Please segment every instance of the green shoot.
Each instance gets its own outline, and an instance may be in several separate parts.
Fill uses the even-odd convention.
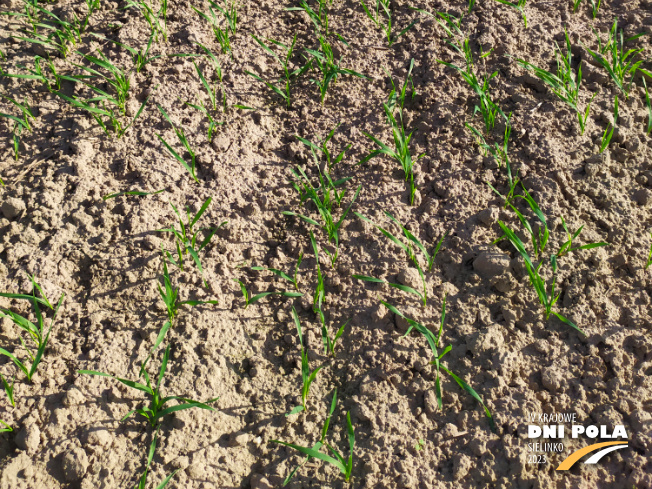
[[[265,81],[259,76],[248,71],[244,72],[263,83],[271,90],[285,100],[287,108],[291,108],[291,83],[292,79],[297,77],[306,72],[310,67],[312,63],[307,63],[303,66],[291,71],[289,66],[296,42],[297,37],[296,33],[290,46],[283,44],[270,38],[269,42],[281,48],[284,53],[282,57],[275,53],[270,47],[252,33],[254,39],[265,51],[276,59],[283,69],[283,76],[276,84]]]
[[[165,111],[160,105],[157,105],[159,110],[167,121],[173,128],[177,137],[182,144],[184,146],[190,157],[190,162],[188,162],[182,157],[158,134],[156,135],[170,153],[190,174],[195,181],[199,184],[199,180],[196,174],[196,163],[195,165],[196,155],[194,151],[191,147],[183,129],[174,125]]]
[[[335,388],[334,391],[330,409],[323,426],[320,440],[313,445],[312,449],[317,451],[324,445],[331,418],[334,412],[336,406],[337,398],[337,388]],[[294,476],[298,470],[311,460],[312,456],[308,455],[304,461],[299,465],[293,469],[283,482],[283,486],[286,486]]]
[[[644,48],[625,50],[624,43],[636,39],[646,34],[640,33],[624,40],[623,30],[617,28],[617,18],[613,24],[608,37],[607,42],[603,45],[598,33],[594,31],[598,42],[598,51],[595,52],[588,48],[586,48],[589,53],[599,65],[603,67],[627,99],[631,90],[631,86],[637,71],[645,59],[634,62],[634,58],[642,52]],[[611,62],[607,58],[607,54],[611,58]]]
[[[222,7],[218,5],[211,0],[208,0],[209,6],[209,15],[199,10],[193,6],[193,10],[202,18],[208,22],[212,29],[216,39],[221,46],[223,54],[230,53],[233,58],[231,47],[231,40],[230,36],[235,34],[237,30],[237,6],[234,1],[229,5]],[[226,20],[226,26],[223,30],[220,26],[219,16],[217,15],[216,10],[219,11]]]
[[[0,347],[0,354],[8,357],[25,375],[30,383],[43,357],[58,311],[66,294],[62,293],[55,307],[48,301],[34,276],[30,276],[33,289],[31,295],[4,293],[0,293],[0,297],[29,300],[32,304],[37,324],[18,314],[8,309],[0,307],[0,318],[8,318],[17,326],[24,331],[36,346],[36,350],[28,347],[23,338],[19,337],[21,344],[27,355],[30,363],[25,363],[20,360],[12,353]],[[45,322],[40,306],[48,307],[53,313],[47,333],[45,326]],[[40,292],[41,298],[36,297],[36,290]]]
[[[208,405],[218,400],[219,398],[211,399],[205,402],[201,402],[183,397],[175,396],[162,397],[161,390],[161,385],[166,372],[168,362],[170,353],[170,345],[168,345],[163,356],[157,379],[153,385],[145,368],[147,360],[142,364],[141,372],[145,379],[145,384],[139,382],[121,378],[106,373],[89,370],[78,370],[78,373],[89,375],[107,377],[111,378],[129,387],[143,392],[148,396],[149,404],[131,411],[126,414],[121,420],[122,422],[134,414],[139,414],[147,420],[152,428],[157,428],[161,421],[164,417],[175,412],[194,408],[198,408],[211,411],[216,410]],[[167,407],[165,406],[171,401],[177,401],[177,404]]]
[[[297,135],[294,136],[310,149],[312,156],[317,167],[321,168],[319,154],[323,155],[326,160],[326,166],[328,174],[331,174],[333,168],[336,164],[340,163],[346,153],[351,147],[350,143],[336,156],[331,154],[328,148],[328,143],[334,136],[336,130],[342,124],[337,124],[337,126],[330,131],[327,136],[315,143]]]
[[[394,141],[394,150],[374,136],[366,132],[362,133],[379,147],[361,160],[358,164],[362,164],[379,155],[385,155],[397,161],[401,166],[404,172],[405,177],[405,181],[409,183],[409,199],[410,205],[414,205],[414,199],[416,191],[416,187],[414,181],[414,163],[424,156],[426,153],[419,155],[413,160],[409,145],[414,131],[406,134],[406,131],[403,118],[403,113],[407,84],[412,82],[411,75],[414,64],[414,59],[412,59],[402,89],[398,93],[393,80],[390,78],[393,88],[387,102],[382,104],[389,124],[392,130]],[[394,112],[398,108],[399,118],[394,117]],[[412,98],[415,94],[413,86]]]
[[[390,8],[390,0],[376,0],[376,6],[375,10],[366,6],[364,0],[360,0],[363,8],[368,17],[384,32],[387,40],[390,47],[403,35],[416,24],[419,20],[414,20],[394,37],[392,35],[392,16]]]
[[[608,244],[604,242],[592,243],[587,244],[573,247],[573,240],[577,238],[580,234],[583,229],[583,225],[581,226],[573,233],[570,232],[563,217],[560,217],[563,227],[567,235],[567,241],[563,243],[558,251],[555,256],[557,258],[561,257],[571,252],[587,249],[591,249],[604,246],[608,246]]]
[[[298,270],[302,260],[303,256],[303,252],[301,252],[299,256],[298,260],[294,268],[294,272],[292,276],[291,276],[280,270],[274,268],[270,268],[258,266],[251,267],[252,270],[261,271],[269,271],[281,278],[290,282],[294,285],[295,289],[298,290]]]
[[[299,3],[300,7],[292,7],[284,9],[287,11],[298,11],[305,12],[313,23],[315,28],[315,32],[317,36],[323,36],[327,37],[329,34],[329,25],[327,4],[327,0],[318,0],[319,4],[318,12],[316,12],[309,6],[306,0],[301,0]]]
[[[86,71],[92,75],[100,78],[115,91],[115,97],[109,96],[105,91],[90,85],[86,84],[89,88],[97,93],[102,97],[110,97],[107,99],[115,104],[123,115],[126,114],[126,103],[130,87],[130,78],[129,73],[116,66],[101,52],[99,52],[99,58],[91,55],[86,55],[85,59],[108,72],[108,75],[92,68],[79,65],[74,65]]]
[[[138,484],[135,489],[146,489],[147,485],[147,477],[155,452],[157,443],[158,431],[154,435],[148,451],[148,455],[144,472],[140,479]],[[169,475],[158,485],[156,489],[164,489],[170,481],[174,476],[180,469],[176,469]]]
[[[22,104],[14,99],[10,97],[4,95],[0,95],[3,98],[7,100],[17,107],[22,113],[22,118],[8,114],[0,113],[0,117],[4,117],[13,121],[31,132],[32,129],[28,119],[36,120],[32,113],[31,109],[26,100]]]
[[[645,91],[645,100],[648,111],[648,120],[647,124],[646,133],[649,135],[652,131],[652,105],[648,91],[647,85],[645,81],[645,80],[644,76],[642,79]]]
[[[186,254],[190,255],[194,261],[201,275],[204,272],[198,255],[208,244],[219,228],[225,225],[228,221],[224,221],[216,227],[210,228],[201,228],[194,230],[195,225],[207,209],[213,199],[209,197],[195,214],[191,215],[189,207],[186,207],[186,223],[182,218],[181,214],[177,208],[172,204],[170,204],[178,219],[179,225],[179,229],[173,227],[157,230],[159,232],[172,233],[175,238],[177,257],[176,261],[172,256],[170,252],[164,250],[164,254],[170,262],[177,266],[182,270],[184,269],[184,258]],[[200,242],[197,242],[199,233],[206,231],[204,239]]]
[[[145,48],[138,50],[125,44],[94,33],[92,35],[99,38],[116,44],[127,50],[131,55],[137,73],[140,73],[147,64],[154,60],[162,57],[163,55],[148,56],[155,35],[150,35],[148,42]]]
[[[613,123],[609,123],[603,134],[600,147],[599,153],[603,153],[608,146],[614,133],[615,127],[617,123],[618,113],[618,97],[616,94],[614,104],[614,112]]]
[[[431,364],[435,366],[436,374],[435,391],[437,402],[439,409],[443,408],[441,384],[440,381],[440,369],[452,377],[455,382],[474,399],[480,403],[493,431],[495,429],[495,425],[492,414],[479,395],[471,386],[441,363],[444,356],[452,350],[452,346],[449,343],[440,354],[439,349],[439,344],[443,331],[443,326],[445,321],[446,305],[446,297],[443,298],[442,308],[438,333],[436,335],[425,326],[405,316],[393,306],[387,302],[381,301],[382,304],[395,314],[405,319],[408,323],[410,327],[404,336],[408,335],[413,328],[424,336],[432,352],[434,359]]]
[[[652,246],[651,244],[648,256],[644,269],[647,270],[652,263]],[[651,239],[652,237],[652,232],[651,234]]]
[[[43,83],[50,92],[61,89],[61,79],[52,60],[43,58],[39,56],[34,56],[34,70],[30,69],[22,65],[18,64],[17,67],[27,71],[31,74],[16,74],[4,73],[5,76],[13,78],[22,79],[35,80]],[[43,61],[45,62],[53,79],[44,72],[44,68],[40,65]]]
[[[12,407],[15,407],[14,395],[15,377],[15,375],[10,386],[9,382],[0,374],[0,381],[2,382],[3,386],[3,387]]]
[[[167,309],[168,321],[162,328],[166,330],[171,327],[178,312],[179,307],[184,305],[195,306],[205,304],[218,304],[217,300],[202,301],[194,300],[179,301],[179,289],[173,287],[170,276],[165,255],[165,251],[162,247],[163,259],[163,272],[164,290],[158,283],[157,285],[159,293]]]
[[[343,56],[336,61],[332,46],[325,36],[321,35],[318,38],[320,45],[320,51],[308,49],[305,50],[313,58],[307,63],[316,68],[321,72],[321,79],[315,78],[309,80],[319,88],[320,94],[320,103],[323,105],[328,89],[331,84],[335,84],[339,75],[348,75],[364,79],[368,78],[353,70],[341,67]]]
[[[292,170],[293,175],[296,179],[292,184],[299,194],[302,202],[309,199],[316,205],[322,221],[320,223],[304,215],[290,211],[283,211],[282,214],[289,216],[296,216],[308,223],[321,228],[326,231],[329,241],[334,244],[336,250],[332,253],[328,252],[333,266],[337,259],[339,248],[339,230],[358,196],[362,186],[358,187],[348,207],[342,214],[338,221],[333,215],[333,209],[334,205],[340,206],[346,190],[338,192],[337,187],[349,180],[348,178],[333,182],[328,173],[319,172],[320,187],[315,188],[302,169],[298,166],[299,175]]]
[[[165,42],[167,42],[167,0],[161,0],[161,6],[157,14],[144,0],[127,0],[125,8],[133,8],[140,11],[150,28],[150,38],[152,38],[157,42],[158,42],[160,34]]]
[[[431,12],[421,9],[413,7],[408,7],[414,10],[427,15],[435,19],[435,20],[445,32],[448,38],[453,38],[457,35],[463,35],[463,32],[461,28],[461,23],[464,16],[456,17],[454,15],[438,11],[433,14]]]
[[[577,113],[582,135],[584,133],[586,122],[590,109],[590,105],[593,98],[588,103],[585,111],[580,110],[578,104],[578,98],[582,74],[581,62],[578,66],[576,76],[571,68],[572,58],[571,46],[567,31],[565,29],[566,50],[566,54],[562,54],[561,49],[556,45],[555,53],[557,64],[557,70],[556,75],[521,59],[516,59],[517,63],[527,70],[531,70],[541,81],[550,86],[554,94],[560,99],[568,104]]]
[[[523,227],[530,235],[533,248],[537,259],[541,256],[544,251],[549,239],[549,230],[545,216],[534,199],[529,193],[521,181],[517,180],[513,185],[509,198],[505,198],[505,208],[510,207],[517,216]],[[519,198],[525,201],[538,219],[541,225],[536,232],[527,219],[512,203],[514,198]],[[521,183],[523,193],[514,195],[514,191],[517,183]],[[506,237],[504,234],[502,237],[494,241],[493,245]],[[494,188],[490,186],[495,193],[502,197]]]
[[[425,272],[432,271],[436,257],[443,243],[449,232],[447,232],[441,237],[431,253],[429,253],[424,245],[406,228],[395,218],[386,211],[385,215],[400,228],[408,243],[406,244],[388,231],[379,226],[369,219],[359,213],[355,213],[358,217],[374,226],[391,241],[402,249],[406,254],[417,270],[422,281],[422,292],[417,291],[413,288],[402,284],[391,283],[380,279],[362,275],[353,275],[354,278],[375,283],[383,283],[403,291],[416,295],[421,299],[423,307],[426,307],[427,297],[427,284],[425,276]],[[420,249],[426,263],[425,267],[422,267],[414,249]]]
[[[540,270],[544,262],[543,259],[535,266],[520,238],[500,220],[498,223],[504,234],[521,256],[523,258],[531,283],[537,294],[541,304],[544,308],[545,315],[545,319],[548,320],[551,314],[555,316],[563,322],[583,334],[585,334],[582,330],[571,321],[557,312],[552,310],[560,296],[561,292],[555,294],[557,274],[557,258],[567,253],[573,251],[598,247],[607,246],[607,243],[602,242],[598,243],[592,243],[574,248],[572,246],[572,240],[578,236],[582,229],[581,226],[573,235],[569,232],[564,221],[562,220],[563,225],[568,235],[568,239],[560,248],[557,254],[551,256],[550,260],[553,276],[549,294],[547,289],[546,280],[540,275]]]
[[[515,3],[508,0],[495,0],[500,3],[511,7],[515,9],[522,15],[525,27],[527,29],[527,20],[524,8],[527,0],[518,0]]]
[[[313,448],[303,447],[298,445],[284,442],[277,440],[271,440],[271,442],[283,445],[294,449],[310,457],[318,459],[323,461],[329,463],[339,469],[344,476],[346,482],[350,482],[353,466],[354,447],[355,441],[354,432],[349,412],[347,412],[347,427],[350,452],[349,458],[345,460],[343,456],[334,448],[329,443],[324,444],[336,458],[334,458],[319,451],[320,446],[318,449]]]
[[[314,235],[311,230],[309,233],[311,243],[315,257],[317,273],[317,285],[313,297],[313,311],[320,319],[322,326],[325,326],[325,316],[323,312],[323,304],[325,296],[325,288],[319,260],[319,248],[314,237]],[[324,329],[322,327],[322,335],[324,339]]]
[[[592,16],[595,20],[596,17],[601,4],[601,0],[598,0],[596,4],[595,0],[590,0],[592,7]],[[580,4],[581,4],[582,0],[574,0],[573,7],[573,12],[577,12],[578,9]]]
[[[247,290],[246,285],[242,281],[235,279],[232,280],[239,284],[245,303],[244,309],[247,309],[250,304],[252,304],[265,297],[273,295],[279,295],[285,297],[291,297],[291,298],[303,296],[303,293],[298,292],[286,291],[278,291],[274,290],[262,292],[257,294],[253,295]]]
[[[301,351],[301,362],[302,386],[301,393],[302,405],[295,407],[288,415],[292,415],[302,411],[307,411],[307,400],[310,388],[322,366],[317,367],[315,370],[311,371],[309,365],[308,355],[304,348],[302,331],[300,322],[296,310],[293,305],[292,309],[292,313],[295,324],[297,328]]]
[[[505,129],[502,146],[497,142],[495,142],[493,147],[487,143],[482,133],[468,123],[465,123],[465,127],[471,131],[483,154],[486,155],[491,154],[498,165],[500,169],[504,163],[507,172],[509,185],[513,185],[513,179],[510,162],[508,154],[508,145],[512,127],[510,122],[511,118],[511,112],[507,118],[507,124],[505,125]]]
[[[499,107],[493,102],[489,93],[489,82],[498,74],[497,70],[488,76],[483,77],[481,84],[474,71],[472,54],[467,37],[460,46],[449,41],[449,45],[464,57],[465,61],[465,68],[461,68],[454,64],[439,60],[437,62],[457,71],[480,98],[480,105],[474,107],[474,115],[480,111],[485,123],[486,132],[489,133],[495,126],[497,116],[500,115],[509,123],[508,119]]]
[[[0,433],[7,432],[13,432],[13,428],[8,424],[5,422],[1,420],[0,419],[0,424],[4,426],[5,427],[0,426]]]
[[[127,191],[119,192],[107,195],[102,197],[103,202],[104,201],[121,196],[126,195],[142,196],[155,195],[165,192],[165,188],[157,191],[152,192],[136,191]]]

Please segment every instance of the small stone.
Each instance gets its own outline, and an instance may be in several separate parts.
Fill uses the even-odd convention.
[[[486,329],[477,333],[470,341],[469,348],[474,354],[481,354],[485,352],[490,352],[497,351],[504,343],[504,338],[500,329],[496,326],[491,326]]]
[[[187,469],[188,468],[190,464],[189,457],[185,456],[181,456],[174,459],[170,462],[170,464],[174,469],[183,470]]]
[[[26,210],[26,205],[23,200],[16,198],[7,198],[2,204],[1,211],[5,218],[12,219],[18,216],[22,212]]]
[[[462,453],[459,457],[455,458],[453,466],[453,476],[455,480],[459,480],[464,478],[469,472],[473,465],[470,457]]]
[[[424,397],[424,409],[427,415],[430,416],[434,415],[438,409],[438,405],[436,397],[434,390],[430,389],[425,392]]]
[[[17,446],[21,449],[26,450],[30,453],[35,453],[40,445],[40,430],[36,424],[31,424],[26,426],[18,432],[15,438],[15,442]]]
[[[560,391],[565,383],[564,375],[558,368],[554,367],[548,367],[542,371],[542,383],[545,388],[549,391],[554,393]]]
[[[100,429],[92,431],[88,434],[87,441],[87,445],[98,446],[104,448],[108,448],[112,442],[112,438],[110,434],[107,430]]]
[[[419,291],[422,287],[422,284],[420,276],[417,270],[413,268],[407,268],[399,273],[397,277],[398,282],[402,284],[413,288]]]
[[[71,389],[65,392],[62,402],[63,402],[64,406],[69,407],[76,405],[81,404],[86,400],[84,396],[79,389],[75,388],[71,388]]]
[[[509,256],[499,251],[489,250],[480,253],[473,263],[474,270],[484,279],[489,279],[495,276],[501,275],[509,270],[510,264],[510,260]]]
[[[645,205],[649,204],[652,199],[652,193],[649,189],[643,188],[638,190],[634,193],[633,198],[636,203],[640,205]]]
[[[459,435],[459,431],[456,425],[455,425],[451,423],[447,423],[442,429],[440,432],[444,438],[445,439],[449,439],[457,437]]]
[[[496,222],[498,218],[499,213],[497,207],[491,207],[479,212],[477,216],[481,223],[485,225],[485,226],[489,226]]]
[[[229,446],[233,447],[246,445],[250,438],[250,434],[241,432],[236,432],[231,435],[229,442]]]
[[[273,489],[273,487],[267,479],[266,477],[260,474],[255,474],[251,476],[251,481],[250,483],[251,489]]]
[[[63,471],[65,480],[69,482],[77,481],[83,478],[88,468],[89,462],[85,451],[81,448],[75,448],[65,453],[62,462]]]

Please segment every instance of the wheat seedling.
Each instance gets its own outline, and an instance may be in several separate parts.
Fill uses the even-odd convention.
[[[320,187],[316,188],[314,187],[302,169],[298,167],[300,175],[293,171],[292,173],[296,179],[292,184],[299,194],[302,202],[309,198],[315,204],[322,219],[322,223],[317,222],[311,218],[301,214],[290,211],[283,211],[282,214],[289,216],[295,216],[300,218],[306,222],[321,228],[326,232],[329,242],[334,243],[335,251],[332,253],[325,249],[331,260],[333,266],[338,257],[339,249],[339,230],[360,192],[362,185],[358,187],[348,207],[342,214],[338,221],[333,215],[333,208],[336,203],[340,207],[345,191],[337,192],[337,186],[349,180],[347,179],[333,182],[328,173],[319,172]]]
[[[44,58],[40,56],[34,56],[34,70],[28,68],[20,64],[16,66],[29,72],[29,74],[11,74],[6,72],[1,74],[7,77],[21,79],[35,80],[43,83],[50,92],[61,89],[61,78],[58,74],[54,64],[50,58]],[[44,60],[53,78],[51,81],[50,76],[44,72],[44,68],[40,64]]]
[[[425,271],[430,272],[434,265],[434,261],[448,233],[447,232],[440,238],[433,251],[429,253],[424,245],[414,235],[389,213],[385,212],[386,216],[399,227],[407,240],[407,245],[391,233],[364,216],[356,212],[357,216],[375,227],[392,242],[400,247],[406,254],[417,270],[422,282],[422,293],[413,288],[402,284],[393,283],[372,277],[361,275],[352,275],[357,279],[374,283],[382,283],[398,289],[418,296],[421,300],[423,307],[426,307],[427,297],[427,284],[425,276]],[[420,250],[425,260],[426,266],[422,267],[418,258],[415,252],[415,248]]]
[[[432,352],[434,359],[431,364],[435,366],[436,373],[435,392],[438,406],[440,410],[443,408],[441,387],[440,382],[440,369],[450,375],[456,383],[474,399],[480,403],[489,422],[492,429],[496,429],[492,414],[481,398],[471,386],[441,363],[441,361],[446,354],[452,350],[452,346],[449,343],[440,354],[439,348],[439,344],[443,331],[446,309],[446,296],[443,301],[438,333],[436,335],[425,326],[405,316],[393,306],[387,302],[381,301],[382,304],[395,314],[405,319],[410,326],[404,336],[408,335],[413,328],[424,336]]]
[[[314,50],[308,49],[304,50],[313,58],[308,62],[312,67],[316,67],[321,73],[321,79],[315,78],[309,80],[319,88],[320,94],[320,103],[323,105],[328,89],[331,84],[335,84],[339,75],[346,75],[355,76],[363,79],[367,79],[367,77],[353,70],[341,67],[343,55],[336,61],[332,46],[325,35],[319,35],[318,39],[320,46],[320,50]]]
[[[338,468],[345,478],[345,482],[349,482],[351,477],[353,466],[354,449],[355,439],[354,432],[349,411],[346,415],[347,421],[347,427],[350,452],[348,459],[346,459],[333,447],[329,444],[324,442],[325,445],[336,458],[330,456],[319,451],[322,445],[317,448],[302,447],[298,445],[277,440],[271,440],[271,442],[283,445],[294,449],[307,456],[321,460],[330,464]]]
[[[237,6],[235,1],[228,5],[225,3],[224,7],[218,5],[211,0],[208,0],[209,6],[209,15],[199,10],[193,6],[193,10],[202,18],[208,22],[224,54],[230,53],[233,58],[233,53],[231,49],[231,40],[230,36],[235,34],[237,30],[237,23],[238,17]],[[221,13],[226,20],[226,28],[222,29],[220,26],[219,16],[217,15],[216,10]]]
[[[145,380],[145,384],[139,382],[121,378],[103,372],[88,370],[78,370],[78,373],[89,375],[107,377],[111,378],[129,387],[143,392],[148,396],[149,404],[128,412],[121,420],[122,422],[134,414],[138,414],[144,417],[149,423],[152,428],[156,428],[164,417],[175,412],[195,408],[205,409],[211,411],[216,410],[208,405],[218,400],[220,398],[214,398],[204,402],[197,401],[183,397],[175,396],[169,396],[163,397],[161,391],[161,385],[166,372],[168,362],[170,353],[170,345],[168,345],[164,353],[156,382],[153,385],[145,368],[146,360],[141,367],[141,373]],[[178,404],[167,407],[165,406],[171,401],[177,401]]]
[[[249,71],[244,72],[248,74],[264,84],[270,89],[284,100],[288,109],[291,107],[291,83],[292,79],[297,77],[304,73],[310,69],[311,63],[309,62],[302,67],[291,70],[289,65],[294,49],[296,43],[297,35],[295,34],[291,45],[289,46],[274,40],[270,38],[269,42],[281,48],[284,52],[283,58],[276,54],[272,49],[256,36],[252,34],[254,39],[266,52],[274,57],[283,68],[283,78],[280,78],[277,84],[266,81],[259,76]]]
[[[260,266],[255,266],[251,267],[252,270],[261,271],[269,271],[281,278],[290,282],[293,284],[295,289],[299,291],[298,284],[298,270],[300,266],[303,256],[303,252],[301,252],[299,256],[296,264],[294,268],[293,275],[291,276],[280,270],[273,268],[264,267]]]
[[[0,426],[0,433],[7,432],[13,432],[13,428],[7,423],[2,420],[0,420],[0,424],[4,426]]]
[[[461,46],[451,42],[447,43],[461,54],[465,60],[465,68],[461,68],[454,64],[439,60],[437,62],[455,70],[459,72],[468,85],[476,92],[480,99],[480,105],[475,105],[473,115],[480,111],[485,123],[486,132],[489,133],[494,127],[496,122],[496,118],[500,115],[509,123],[508,119],[503,112],[493,101],[489,93],[489,82],[498,74],[497,70],[488,76],[483,77],[481,84],[474,71],[472,53],[469,44],[468,38],[465,38]]]
[[[361,160],[358,164],[362,164],[377,156],[385,155],[395,160],[400,164],[405,176],[405,180],[409,185],[409,199],[410,205],[414,205],[414,199],[416,191],[416,187],[414,181],[414,164],[426,154],[424,153],[413,159],[410,148],[410,143],[414,130],[408,133],[406,131],[403,116],[405,97],[407,85],[412,82],[411,75],[414,64],[414,59],[412,59],[402,89],[397,91],[394,81],[390,78],[392,85],[392,90],[387,102],[382,104],[384,109],[388,123],[391,127],[394,141],[394,148],[390,147],[371,134],[363,132],[364,135],[375,143],[379,148],[373,151]],[[398,119],[394,115],[394,111],[398,109]],[[414,97],[414,86],[412,92],[412,97]]]
[[[140,478],[138,484],[135,489],[146,489],[147,485],[147,476],[155,453],[157,442],[158,430],[154,433],[152,441],[149,448],[144,472]],[[165,478],[155,489],[164,489],[170,481],[176,474],[180,469],[175,469],[172,473]]]
[[[495,0],[500,3],[511,7],[517,10],[521,14],[524,21],[525,28],[527,28],[527,20],[524,8],[527,0],[517,0],[516,2],[512,2],[508,0]]]
[[[302,383],[301,396],[302,404],[292,409],[286,416],[296,414],[302,411],[307,411],[307,400],[310,388],[322,366],[317,367],[315,370],[310,371],[309,364],[308,355],[304,347],[301,325],[296,310],[293,305],[292,309],[292,313],[295,324],[297,328],[301,352],[301,367]]]
[[[328,15],[327,0],[317,0],[319,4],[317,12],[309,6],[306,0],[301,0],[299,3],[300,7],[291,7],[284,9],[287,11],[298,11],[305,12],[314,25],[316,34],[319,36],[323,35],[327,37],[329,34],[329,24]]]
[[[324,422],[324,425],[321,432],[321,436],[319,441],[313,445],[312,450],[318,451],[325,443],[325,439],[327,434],[330,423],[330,421],[335,409],[337,400],[337,388],[335,388],[334,391],[330,409],[328,414]],[[299,469],[312,459],[312,456],[308,455],[303,462],[293,469],[283,482],[283,486],[286,486],[294,476]]]
[[[198,253],[206,247],[218,229],[225,225],[228,221],[224,221],[216,227],[210,228],[201,228],[194,230],[195,225],[204,213],[212,201],[210,196],[202,205],[200,209],[192,216],[188,205],[186,208],[186,221],[185,224],[178,209],[172,204],[170,204],[178,219],[179,225],[179,229],[173,227],[157,230],[157,232],[161,232],[172,233],[175,238],[177,257],[174,261],[170,252],[164,251],[165,255],[170,262],[177,266],[182,270],[184,269],[184,256],[188,253],[194,261],[201,275],[203,270]],[[205,231],[209,231],[205,235],[204,239],[197,245],[198,234]]]
[[[641,71],[651,76],[647,71],[639,67],[645,60],[644,58],[634,63],[634,58],[642,52],[644,48],[626,50],[624,43],[636,39],[646,34],[640,33],[624,40],[623,30],[617,28],[617,18],[610,29],[608,38],[604,46],[598,33],[594,31],[598,44],[598,51],[595,52],[588,48],[586,48],[589,53],[599,65],[603,67],[627,99],[629,95],[633,81],[637,71]],[[611,61],[607,60],[607,54],[611,59]]]
[[[459,17],[443,12],[438,11],[434,14],[428,11],[410,6],[409,8],[432,17],[445,32],[448,38],[453,38],[457,35],[463,35],[463,32],[461,28],[461,24],[464,14]]]
[[[576,75],[571,68],[572,58],[571,46],[567,31],[565,29],[566,51],[566,55],[562,54],[561,50],[556,43],[555,53],[557,64],[557,70],[556,74],[543,69],[521,59],[516,59],[517,63],[527,70],[531,70],[542,81],[549,86],[557,97],[568,104],[577,114],[582,134],[584,133],[591,103],[595,95],[595,93],[588,103],[584,111],[580,110],[578,104],[578,98],[582,75],[581,62],[578,66]]]
[[[648,120],[646,129],[646,133],[649,135],[652,131],[652,104],[644,76],[642,79],[645,91],[645,102],[647,107],[648,113]]]
[[[647,270],[652,263],[652,246],[651,244],[648,256],[644,269]],[[652,233],[650,233],[651,239],[652,237]]]
[[[617,122],[618,114],[618,97],[616,94],[614,102],[614,108],[613,123],[609,123],[603,134],[600,147],[599,153],[603,153],[608,146],[614,133]]]
[[[303,293],[298,292],[286,291],[278,291],[274,290],[266,291],[253,295],[247,289],[245,284],[241,281],[236,279],[231,279],[235,282],[239,284],[245,303],[244,309],[247,309],[250,304],[254,303],[263,298],[268,296],[275,295],[279,295],[285,297],[289,297],[294,298],[303,296]]]
[[[416,24],[419,20],[414,20],[394,37],[392,37],[392,16],[390,6],[390,0],[376,0],[376,9],[370,8],[364,3],[364,0],[360,0],[363,8],[368,17],[383,31],[390,47],[403,35]]]
[[[9,382],[0,373],[0,381],[2,382],[4,390],[9,400],[12,407],[15,407],[14,393],[15,379],[15,375],[10,386]]]
[[[536,292],[541,304],[544,308],[545,315],[545,319],[548,320],[551,314],[555,316],[563,322],[583,334],[585,334],[582,330],[571,321],[557,312],[552,310],[561,295],[561,291],[555,295],[557,275],[557,258],[571,251],[575,251],[583,249],[590,249],[608,245],[603,242],[595,243],[591,243],[574,248],[572,248],[572,240],[578,236],[582,229],[581,227],[571,235],[562,219],[564,228],[567,233],[569,238],[560,248],[557,254],[551,256],[550,260],[553,276],[549,294],[547,290],[546,280],[541,276],[540,270],[545,260],[542,260],[535,266],[520,238],[509,228],[501,221],[497,221],[504,234],[524,260],[530,281]]]
[[[177,137],[182,144],[184,146],[190,157],[190,162],[188,162],[175,151],[157,132],[156,135],[170,153],[190,174],[195,181],[199,184],[199,180],[196,174],[196,166],[195,162],[196,158],[196,154],[192,148],[182,127],[177,127],[173,124],[165,110],[160,105],[156,105],[161,113],[167,121],[173,128]]]
[[[30,363],[22,362],[12,353],[0,347],[0,354],[8,357],[26,376],[30,383],[43,358],[58,311],[66,294],[62,293],[55,307],[48,301],[43,291],[36,281],[35,276],[30,276],[33,288],[32,295],[4,293],[0,293],[0,297],[28,300],[33,306],[37,324],[18,314],[8,309],[0,307],[0,318],[9,318],[16,326],[25,331],[36,346],[35,351],[28,347],[23,338],[19,337],[22,346],[26,352]],[[45,321],[41,309],[42,305],[53,311],[49,327],[46,333]],[[41,297],[36,296],[37,289]]]
[[[326,162],[326,171],[331,174],[333,167],[342,161],[345,154],[352,146],[350,143],[337,155],[332,155],[328,147],[328,143],[334,136],[335,132],[342,123],[338,123],[324,138],[315,143],[309,140],[296,135],[295,136],[296,138],[309,148],[313,157],[314,161],[318,168],[321,168],[320,159],[319,154],[324,155]]]

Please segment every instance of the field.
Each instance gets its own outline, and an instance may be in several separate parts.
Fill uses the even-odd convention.
[[[79,1],[0,0],[0,489],[119,488],[321,488],[652,488],[652,319],[651,315],[652,203],[652,2],[648,0],[413,0],[170,1],[165,0]],[[528,439],[531,415],[573,413],[579,426],[625,426],[627,446],[592,464],[579,462],[567,471],[555,470],[568,455],[590,443],[609,442],[609,438]],[[562,442],[564,450],[533,452],[528,443]]]

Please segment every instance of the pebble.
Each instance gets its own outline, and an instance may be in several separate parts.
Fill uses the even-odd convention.
[[[12,219],[18,216],[22,212],[26,210],[26,205],[22,199],[16,198],[8,198],[2,203],[1,210],[4,217],[8,219]]]
[[[69,482],[77,481],[83,478],[87,471],[89,465],[88,458],[85,452],[82,448],[73,448],[64,454],[62,461],[62,466],[65,480]]]
[[[499,251],[489,250],[480,253],[473,263],[473,268],[482,278],[487,279],[501,275],[509,270],[510,264],[510,260],[509,256]]]
[[[21,449],[26,450],[30,453],[35,453],[40,445],[40,430],[37,425],[31,424],[26,426],[17,433],[15,440],[16,445]]]

